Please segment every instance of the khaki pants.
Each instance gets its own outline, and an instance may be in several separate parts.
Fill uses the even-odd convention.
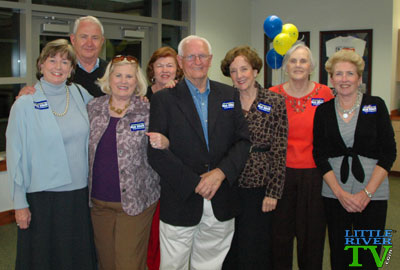
[[[161,257],[160,270],[188,270],[190,260],[190,270],[220,270],[225,257],[229,250],[234,231],[234,218],[227,221],[221,222],[215,218],[210,201],[203,199],[203,214],[199,224],[191,227],[174,226],[160,221],[160,245]]]
[[[143,270],[147,268],[146,265],[147,251],[152,220],[154,212],[156,208],[157,202],[153,204],[148,208],[144,210],[141,214],[134,216],[129,216],[123,211],[121,203],[100,201],[92,198],[93,206],[91,209],[91,214],[94,230],[95,244],[97,252],[100,270],[117,270],[132,269]]]

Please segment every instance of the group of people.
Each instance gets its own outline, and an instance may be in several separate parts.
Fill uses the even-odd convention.
[[[104,40],[102,24],[95,17],[87,16],[76,20],[70,44],[62,39],[48,42],[37,60],[37,82],[34,87],[26,87],[20,92],[33,94],[20,96],[11,109],[7,134],[7,162],[18,229],[16,269],[292,269],[293,253],[293,239],[297,239],[298,264],[300,269],[321,269],[326,229],[328,225],[332,269],[347,269],[353,255],[344,250],[344,230],[361,229],[384,230],[389,192],[387,175],[396,157],[394,135],[387,109],[382,99],[362,94],[359,90],[364,64],[362,58],[352,51],[344,50],[335,53],[325,65],[337,94],[335,98],[330,88],[309,79],[315,65],[311,52],[304,44],[296,44],[285,54],[283,66],[289,81],[266,90],[255,80],[263,65],[262,60],[250,46],[239,46],[229,50],[221,63],[221,72],[232,79],[233,87],[208,79],[208,72],[213,58],[211,44],[202,37],[188,36],[179,43],[178,52],[166,46],[154,51],[146,70],[149,87],[136,57],[127,55],[116,55],[108,64],[98,57]],[[367,269],[376,269],[372,255],[360,251],[359,261]]]

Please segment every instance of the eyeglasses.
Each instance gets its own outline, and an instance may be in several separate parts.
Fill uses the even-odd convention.
[[[129,62],[133,63],[134,62],[138,63],[138,59],[136,57],[129,55],[117,55],[113,57],[112,62],[113,64],[124,61],[125,59]]]
[[[181,56],[182,58],[187,60],[189,62],[195,61],[196,58],[200,59],[198,60],[202,62],[203,62],[209,59],[210,55],[200,54],[199,55],[195,55]]]

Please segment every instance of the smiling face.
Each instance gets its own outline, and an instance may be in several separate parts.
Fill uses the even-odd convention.
[[[170,56],[166,56],[168,57],[161,57],[156,60],[153,65],[155,83],[161,85],[159,86],[164,86],[164,85],[172,80],[174,80],[176,76],[177,68],[176,60],[172,57]]]
[[[332,75],[330,79],[332,84],[336,90],[339,96],[350,96],[356,94],[358,90],[359,85],[361,84],[362,78],[358,75],[357,71],[357,67],[352,63],[348,62],[338,62],[334,65]]]
[[[303,48],[299,48],[293,52],[289,58],[287,63],[286,66],[286,72],[287,72],[290,79],[295,80],[308,80],[308,76],[310,75],[311,71],[311,63],[308,51]]]
[[[238,55],[240,56],[235,57],[234,61],[231,63],[229,69],[231,78],[236,88],[243,91],[244,90],[248,90],[253,87],[255,83],[255,79],[258,73],[258,71],[252,68],[250,64],[244,56]]]
[[[45,61],[40,65],[40,70],[43,75],[43,78],[48,82],[57,85],[63,83],[70,75],[72,70],[72,66],[71,61],[67,59],[67,54],[62,55],[58,52],[56,55],[47,57]]]
[[[73,46],[75,50],[77,57],[80,61],[96,61],[100,53],[104,40],[104,38],[102,34],[101,29],[99,25],[91,21],[87,20],[84,20],[80,22],[76,32],[76,34],[71,34],[70,39]]]
[[[205,42],[199,39],[193,39],[186,42],[183,47],[183,56],[178,55],[177,59],[180,66],[182,68],[186,78],[192,82],[206,80],[207,78],[208,71],[211,65],[212,55],[210,55],[208,48]]]
[[[124,64],[115,66],[113,72],[111,73],[109,82],[111,91],[111,95],[115,98],[121,100],[125,100],[130,99],[134,92],[137,86],[136,67],[131,64]]]

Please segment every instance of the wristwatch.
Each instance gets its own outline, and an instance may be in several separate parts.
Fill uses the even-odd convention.
[[[365,187],[364,190],[364,191],[369,198],[371,199],[373,195],[373,194],[369,192]]]

